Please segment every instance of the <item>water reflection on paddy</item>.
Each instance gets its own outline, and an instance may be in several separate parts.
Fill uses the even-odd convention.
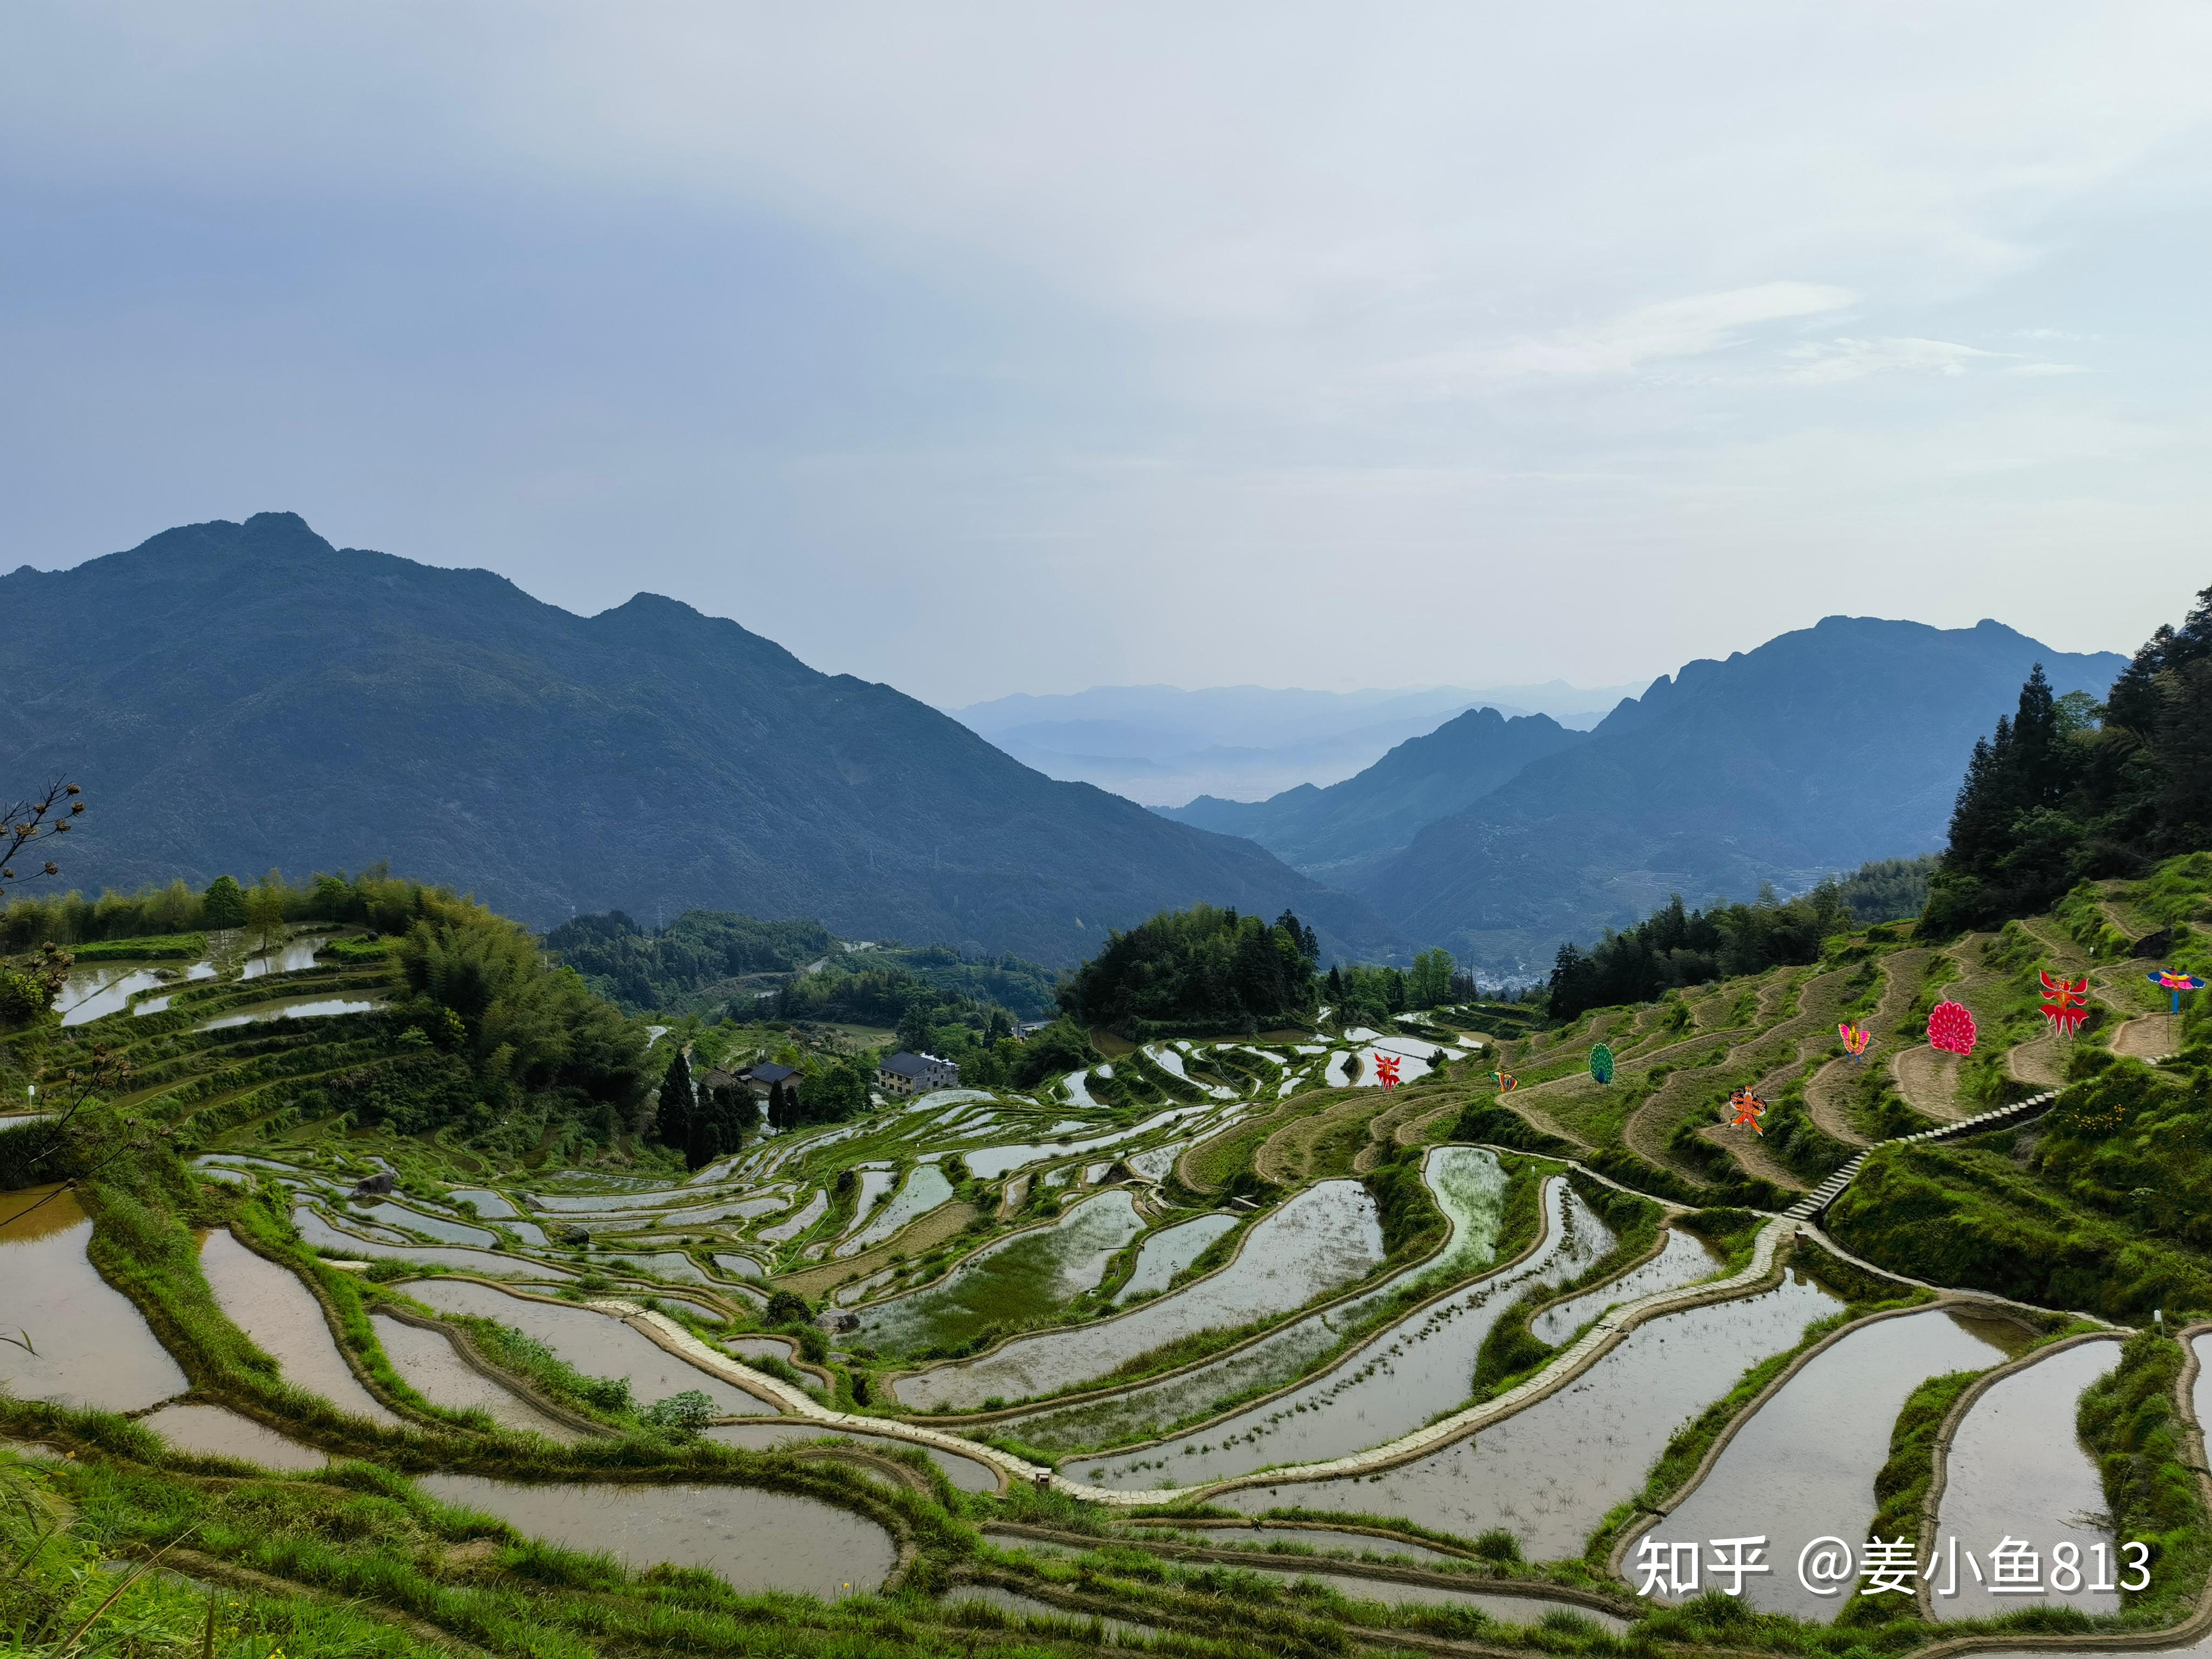
[[[86,1254],[94,1228],[73,1193],[48,1187],[0,1194],[0,1332],[27,1340],[35,1353],[12,1342],[0,1348],[0,1381],[18,1397],[119,1413],[135,1410],[185,1391],[188,1382],[131,1302],[99,1276]]]
[[[664,1350],[642,1334],[611,1316],[585,1308],[514,1296],[467,1279],[435,1279],[407,1283],[404,1294],[439,1311],[489,1318],[544,1342],[562,1359],[587,1376],[628,1379],[635,1399],[642,1406],[691,1389],[706,1393],[720,1414],[757,1414],[769,1409],[759,1399]]]
[[[1791,1273],[1778,1286],[1750,1297],[1694,1308],[1644,1322],[1572,1382],[1503,1421],[1429,1455],[1368,1477],[1255,1486],[1217,1495],[1209,1501],[1249,1515],[1285,1506],[1401,1516],[1446,1534],[1471,1539],[1495,1527],[1511,1531],[1533,1560],[1577,1555],[1590,1532],[1613,1507],[1632,1495],[1679,1425],[1727,1393],[1743,1372],[1762,1358],[1795,1346],[1808,1322],[1838,1310],[1842,1301],[1802,1274]]]
[[[1846,1334],[1814,1358],[1739,1429],[1705,1480],[1650,1535],[1698,1539],[1757,1534],[1768,1536],[1770,1560],[1794,1564],[1804,1545],[1824,1534],[1863,1539],[1878,1508],[1873,1479],[1887,1460],[1896,1418],[1907,1396],[1927,1377],[1957,1370],[1980,1370],[2003,1362],[2003,1352],[1942,1310],[1932,1310],[1872,1322]],[[1747,1579],[1744,1598],[1759,1609],[1825,1620],[1834,1618],[1844,1598],[1814,1596],[1790,1571]]]
[[[1127,1191],[1115,1189],[1084,1200],[1068,1209],[1056,1222],[1007,1237],[974,1253],[938,1284],[875,1304],[864,1311],[855,1343],[893,1354],[961,1340],[997,1321],[1046,1314],[1097,1284],[1110,1260],[1145,1226]],[[902,1389],[901,1401],[912,1403]]]
[[[848,1439],[871,1449],[894,1451],[921,1450],[944,1472],[956,1487],[969,1492],[992,1492],[1000,1488],[997,1474],[988,1464],[938,1448],[891,1437],[858,1433],[826,1425],[795,1420],[776,1422],[720,1425],[703,1431],[705,1438],[757,1451],[830,1438]]]
[[[297,1472],[325,1468],[331,1460],[326,1453],[292,1439],[258,1422],[217,1406],[193,1403],[166,1406],[139,1420],[177,1450],[198,1455],[237,1458],[281,1472]]]
[[[1104,1321],[1016,1339],[996,1352],[901,1379],[893,1386],[899,1402],[914,1408],[975,1407],[994,1395],[1013,1401],[1053,1391],[1103,1374],[1130,1358],[1198,1329],[1242,1325],[1269,1313],[1284,1312],[1366,1275],[1382,1261],[1382,1234],[1375,1201],[1358,1181],[1333,1179],[1308,1188],[1255,1223],[1234,1261],[1224,1268],[1175,1292]],[[1102,1195],[1127,1202],[1126,1192]]]
[[[568,1270],[536,1259],[465,1248],[393,1243],[361,1237],[332,1224],[311,1206],[300,1202],[294,1206],[294,1220],[304,1241],[311,1246],[363,1258],[384,1257],[498,1276],[559,1279],[574,1277]]]
[[[207,1233],[201,1245],[200,1267],[224,1313],[263,1351],[278,1360],[285,1381],[327,1399],[343,1411],[385,1425],[396,1425],[400,1420],[370,1394],[354,1374],[337,1346],[318,1299],[291,1270],[253,1253],[226,1230]]]
[[[445,1334],[380,1313],[371,1316],[371,1325],[391,1364],[423,1398],[445,1409],[455,1411],[481,1410],[501,1425],[520,1431],[538,1433],[561,1443],[572,1443],[584,1437],[579,1431],[548,1416],[464,1360]]]
[[[2107,1505],[2096,1466],[2076,1437],[2075,1413],[2081,1393],[2118,1363],[2118,1340],[2095,1340],[2055,1352],[1996,1382],[1971,1406],[1949,1448],[1936,1532],[1938,1547],[1955,1535],[1960,1553],[1972,1551],[1987,1571],[1988,1553],[2007,1535],[2028,1540],[2048,1564],[2052,1547],[2065,1540],[2076,1546],[2083,1565],[2083,1588],[2073,1594],[1994,1595],[1960,1562],[1956,1595],[1936,1595],[1932,1605],[1939,1620],[1989,1617],[2039,1603],[2063,1603],[2094,1614],[2118,1611],[2118,1592],[2093,1590],[2096,1546],[2105,1547],[2107,1560],[2119,1560],[2104,1513]]]
[[[1115,1299],[1123,1303],[1142,1295],[1164,1291],[1175,1275],[1190,1266],[1212,1243],[1235,1228],[1241,1218],[1230,1213],[1208,1214],[1153,1232],[1142,1243],[1133,1271]]]
[[[872,1522],[823,1502],[756,1488],[709,1484],[515,1483],[473,1475],[434,1473],[418,1479],[422,1491],[443,1504],[495,1516],[521,1532],[571,1549],[607,1552],[636,1571],[664,1563],[706,1569],[744,1591],[781,1590],[830,1600],[878,1589],[896,1560],[891,1534]]]
[[[1320,1376],[1284,1394],[1166,1443],[1074,1466],[1069,1471],[1079,1481],[1120,1489],[1196,1485],[1273,1465],[1332,1459],[1398,1438],[1462,1402],[1470,1391],[1476,1356],[1499,1316],[1529,1286],[1571,1281],[1612,1248],[1614,1237],[1560,1178],[1552,1177],[1545,1188],[1546,1235],[1535,1251],[1508,1270],[1486,1276],[1388,1327]]]
[[[1662,1248],[1658,1256],[1619,1277],[1548,1309],[1530,1322],[1530,1330],[1540,1340],[1556,1346],[1566,1342],[1583,1324],[1602,1314],[1608,1306],[1623,1304],[1717,1274],[1723,1265],[1709,1247],[1697,1237],[1678,1227],[1665,1231]]]

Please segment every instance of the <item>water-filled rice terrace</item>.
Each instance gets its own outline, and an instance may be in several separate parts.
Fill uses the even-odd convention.
[[[961,1650],[1623,1651],[1625,1644],[1811,1651],[1870,1616],[1776,1573],[1747,1599],[1756,1629],[1636,1588],[1641,1540],[1762,1531],[1784,1565],[1810,1536],[1891,1524],[1900,1480],[1937,1492],[1947,1531],[2034,1528],[2088,1550],[2119,1542],[2081,1403],[2148,1364],[2117,1322],[1881,1269],[1792,1206],[1862,1148],[1960,1121],[2048,1072],[2015,981],[2093,947],[2051,923],[1933,949],[1881,929],[1825,959],[1502,1039],[1478,1005],[1370,1026],[1145,1044],[1033,1091],[946,1089],[836,1124],[763,1135],[701,1170],[556,1144],[503,1164],[447,1132],[367,1127],[349,1103],[404,1084],[411,1058],[383,1012],[404,994],[392,965],[324,932],[190,962],[110,960],[74,973],[60,1000],[62,1052],[129,1062],[114,1098],[161,1176],[23,1184],[1,1201],[0,1312],[13,1435],[51,1480],[140,1497],[82,1497],[118,1559],[176,1550],[184,1572],[258,1596],[351,1595],[415,1642],[468,1652],[855,1651],[865,1639]],[[1888,1652],[1956,1628],[2008,1640],[2172,1618],[2172,1605],[2053,1590],[2027,1602],[1967,1598],[1899,1608]],[[1981,1067],[1931,1068],[1911,1032],[1938,992],[1966,1000],[1999,1045]],[[1771,1139],[1728,1132],[1720,1105],[1742,1086],[1771,1100]],[[2112,974],[2103,1039],[2157,1012]],[[1833,1028],[1850,1018],[1875,1033],[1863,1061],[1842,1057]],[[2170,1382],[2175,1422],[2193,1433],[2197,1395]],[[1617,1055],[1609,1085],[1589,1075],[1596,1041]],[[151,1494],[201,1493],[194,1516]]]

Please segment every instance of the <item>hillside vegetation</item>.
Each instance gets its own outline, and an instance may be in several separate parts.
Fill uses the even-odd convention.
[[[49,573],[24,567],[0,579],[0,665],[24,688],[14,762],[19,776],[70,774],[100,805],[100,830],[71,860],[70,879],[128,889],[183,875],[197,889],[226,868],[360,868],[378,856],[541,927],[617,906],[634,916],[696,908],[816,919],[843,937],[934,940],[1065,966],[1095,951],[1108,928],[1199,900],[1273,915],[1291,905],[1347,953],[1387,955],[1395,936],[1358,902],[1319,887],[1249,842],[1173,824],[1123,799],[1031,772],[956,721],[880,683],[817,672],[770,641],[670,599],[643,594],[589,618],[546,605],[489,571],[433,568],[382,553],[333,547],[293,514],[266,514],[164,532],[137,548]],[[106,639],[100,672],[58,684],[49,669],[55,639]]]
[[[2080,693],[2061,695],[2039,664],[2021,691],[2016,708],[1975,747],[1950,823],[1949,837],[1925,918],[1930,931],[1952,933],[2047,908],[2081,880],[2140,875],[2154,860],[2212,845],[2212,588],[2207,588],[2179,628],[2161,626],[2130,661],[2103,702]]]

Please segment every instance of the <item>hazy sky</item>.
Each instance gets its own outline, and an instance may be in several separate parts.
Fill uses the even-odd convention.
[[[1351,685],[1636,679],[1844,611],[1962,625],[1990,614],[2068,649],[2129,648],[2212,578],[2212,8],[2192,4],[1198,5],[251,3],[17,0],[0,21],[0,564],[67,565],[189,520],[294,508],[337,542],[501,571],[547,600],[590,612],[647,587],[738,619],[824,668],[884,679],[939,702],[1124,681]]]

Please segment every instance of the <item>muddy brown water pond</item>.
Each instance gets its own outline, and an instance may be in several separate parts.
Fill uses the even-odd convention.
[[[397,1425],[400,1419],[372,1396],[345,1363],[314,1293],[289,1269],[255,1254],[223,1230],[206,1234],[199,1252],[201,1269],[224,1313],[262,1350],[277,1359],[286,1382],[325,1398],[341,1410],[384,1425]]]
[[[1533,1254],[1511,1267],[1486,1276],[1386,1328],[1311,1381],[1237,1414],[1157,1446],[1070,1467],[1073,1479],[1115,1489],[1196,1485],[1273,1466],[1335,1458],[1398,1438],[1462,1403],[1470,1392],[1477,1353],[1498,1317],[1523,1291],[1534,1285],[1567,1282],[1584,1272],[1612,1247],[1614,1237],[1561,1179],[1553,1176],[1544,1188],[1545,1236]]]
[[[325,1468],[331,1460],[325,1452],[294,1440],[259,1423],[220,1407],[201,1404],[167,1405],[140,1419],[141,1423],[180,1452],[238,1458],[276,1471],[299,1472]]]
[[[867,1449],[892,1451],[922,1450],[945,1474],[956,1487],[969,1492],[993,1492],[1000,1489],[997,1475],[990,1467],[975,1459],[893,1437],[851,1432],[832,1425],[789,1419],[771,1423],[718,1425],[703,1431],[704,1437],[723,1443],[760,1451],[830,1437],[849,1439]]]
[[[1748,1297],[1690,1309],[1642,1323],[1573,1382],[1493,1426],[1417,1460],[1368,1476],[1243,1487],[1216,1495],[1209,1502],[1255,1516],[1283,1506],[1401,1517],[1446,1534],[1470,1540],[1495,1527],[1512,1532],[1531,1560],[1575,1556],[1609,1510],[1634,1495],[1677,1426],[1706,1405],[1727,1394],[1746,1369],[1796,1344],[1807,1323],[1839,1310],[1842,1301],[1808,1278],[1793,1272],[1775,1287]]]
[[[512,1296],[484,1285],[461,1279],[437,1279],[408,1282],[404,1293],[438,1311],[489,1318],[543,1341],[563,1361],[587,1376],[628,1379],[635,1399],[641,1407],[691,1389],[706,1393],[720,1415],[757,1415],[772,1408],[755,1396],[679,1358],[612,1316],[582,1308]]]
[[[2024,1540],[2039,1553],[2045,1585],[2054,1546],[2070,1542],[2079,1552],[2083,1588],[2075,1593],[1992,1594],[1960,1560],[1955,1595],[1941,1594],[1951,1580],[1948,1567],[1940,1568],[1932,1604],[1938,1620],[1984,1618],[2044,1603],[2063,1603],[2094,1614],[2118,1611],[2117,1591],[2095,1591],[2099,1546],[2113,1566],[2101,1579],[2115,1584],[2124,1567],[2105,1516],[2106,1502],[2097,1468],[2075,1436],[2075,1413],[2081,1393],[2118,1363],[2118,1340],[2097,1340],[2055,1352],[1994,1382],[1971,1407],[1949,1449],[1934,1543],[1946,1556],[1954,1536],[1961,1556],[1971,1551],[1987,1573],[1990,1552],[2006,1536]]]
[[[189,1382],[160,1344],[134,1305],[100,1277],[86,1254],[94,1228],[73,1193],[49,1186],[0,1194],[0,1331],[23,1336],[37,1352],[32,1353],[12,1343],[0,1349],[0,1382],[18,1397],[115,1412],[137,1410],[185,1391]]]
[[[782,1591],[832,1600],[878,1589],[896,1561],[892,1535],[873,1522],[817,1500],[756,1488],[709,1484],[515,1483],[473,1475],[437,1474],[419,1477],[419,1487],[440,1503],[495,1516],[520,1532],[570,1549],[607,1553],[635,1571],[664,1563],[706,1569],[743,1592]]]
[[[574,1443],[584,1437],[579,1431],[543,1413],[463,1360],[446,1334],[380,1314],[371,1315],[371,1325],[392,1367],[425,1399],[443,1408],[454,1411],[481,1410],[505,1428],[541,1435],[559,1443]]]
[[[1954,1371],[1984,1370],[2004,1362],[2005,1353],[1972,1323],[1939,1309],[1870,1322],[1845,1334],[1805,1365],[1739,1430],[1698,1488],[1645,1536],[1668,1541],[1764,1534],[1773,1572],[1746,1577],[1743,1599],[1757,1609],[1824,1621],[1834,1619],[1848,1596],[1814,1595],[1797,1578],[1794,1567],[1804,1546],[1824,1535],[1863,1540],[1878,1507],[1873,1479],[1887,1460],[1896,1418],[1909,1394],[1928,1377]]]

